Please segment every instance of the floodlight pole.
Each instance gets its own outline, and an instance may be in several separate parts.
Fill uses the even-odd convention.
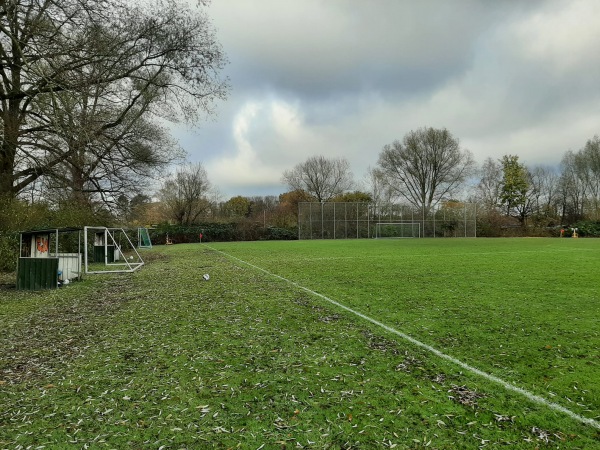
[[[435,208],[436,207],[432,208],[433,216],[433,236],[435,239],[436,235],[436,212]]]
[[[466,205],[465,203],[463,210],[464,214],[463,212],[464,225],[465,237],[467,237],[467,220],[466,209]]]
[[[336,204],[334,201],[333,206],[333,238],[335,241],[336,237]]]
[[[369,205],[367,202],[367,238],[369,238],[371,237],[370,232],[370,224],[371,210],[371,206],[373,205]],[[376,203],[374,204],[376,205]],[[376,208],[376,206],[374,207]]]
[[[360,204],[358,202],[355,206],[356,212],[356,238],[360,237],[359,236],[359,216],[358,212],[360,208]]]
[[[474,237],[477,237],[477,205],[478,204],[474,203]]]

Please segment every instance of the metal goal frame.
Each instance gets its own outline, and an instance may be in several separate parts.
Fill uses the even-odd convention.
[[[398,239],[417,238],[421,238],[421,222],[377,222],[375,225],[375,239]],[[400,233],[392,233],[388,236],[382,235],[381,231],[382,227],[390,229],[397,228],[401,229]],[[404,231],[407,226],[411,226],[411,233],[405,235]],[[416,236],[414,233],[414,229],[416,226],[417,232]]]
[[[87,274],[110,273],[123,273],[134,272],[143,266],[144,262],[125,230],[121,228],[97,227],[86,226],[84,229],[84,272]],[[95,258],[96,254],[95,250],[99,250],[100,259],[103,259],[103,267],[107,270],[91,270],[89,266],[90,256],[88,250],[90,246],[89,235],[90,230],[94,235],[94,242],[92,245],[94,249],[93,257]],[[124,253],[131,253],[131,259],[128,260]],[[102,261],[94,261],[100,263]],[[123,262],[120,262],[122,257]]]

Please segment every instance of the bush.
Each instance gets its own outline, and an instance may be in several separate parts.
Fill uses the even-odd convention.
[[[19,232],[9,232],[0,230],[0,272],[12,272],[16,270],[16,266],[19,249]]]
[[[298,230],[294,229],[275,227],[269,227],[266,234],[265,239],[268,240],[298,240]]]
[[[37,204],[31,205],[25,202],[14,199],[2,199],[0,202],[0,209],[3,213],[0,216],[0,271],[9,272],[16,270],[17,261],[19,249],[19,232],[36,228],[40,229],[47,227],[48,209],[45,204]]]
[[[578,228],[578,235],[581,237],[600,237],[600,221],[581,221],[570,227],[568,229],[570,233],[570,228]]]
[[[215,241],[230,241],[234,240],[233,224],[221,224],[206,223],[195,225],[179,225],[161,224],[149,231],[150,237],[153,244],[166,244],[167,237],[174,243],[185,243],[200,242],[199,234],[203,234],[202,241],[206,242]]]
[[[52,208],[43,202],[31,203],[16,199],[4,198],[0,200],[0,240],[0,271],[15,271],[18,257],[20,232],[32,230],[72,227],[80,228],[86,225],[98,226],[103,225],[110,226],[110,218],[107,212],[102,210],[94,211],[90,208],[81,207],[73,203],[66,203],[56,208]]]
[[[248,221],[244,221],[236,223],[203,223],[193,226],[161,224],[150,231],[150,237],[153,244],[166,244],[167,236],[174,243],[187,243],[200,242],[199,234],[203,234],[202,241],[207,242],[249,241],[258,240],[292,240],[297,239],[297,231],[292,229],[273,227],[264,228],[261,224]]]

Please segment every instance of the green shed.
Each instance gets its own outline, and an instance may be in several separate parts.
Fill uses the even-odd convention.
[[[80,279],[82,274],[81,253],[81,230],[74,228],[64,228],[60,229],[26,231],[21,233],[20,242],[20,253],[17,268],[17,280],[16,289],[21,290],[35,290],[54,289],[71,281]]]
[[[58,258],[33,258],[19,258],[17,274],[17,281],[16,288],[19,290],[36,290],[53,289],[58,287]]]

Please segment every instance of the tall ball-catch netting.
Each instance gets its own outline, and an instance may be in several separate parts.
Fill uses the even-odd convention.
[[[408,205],[363,203],[311,202],[299,203],[298,216],[298,239],[332,239],[402,237],[477,237],[477,209],[476,204],[457,202],[446,202],[431,208],[418,208]]]

